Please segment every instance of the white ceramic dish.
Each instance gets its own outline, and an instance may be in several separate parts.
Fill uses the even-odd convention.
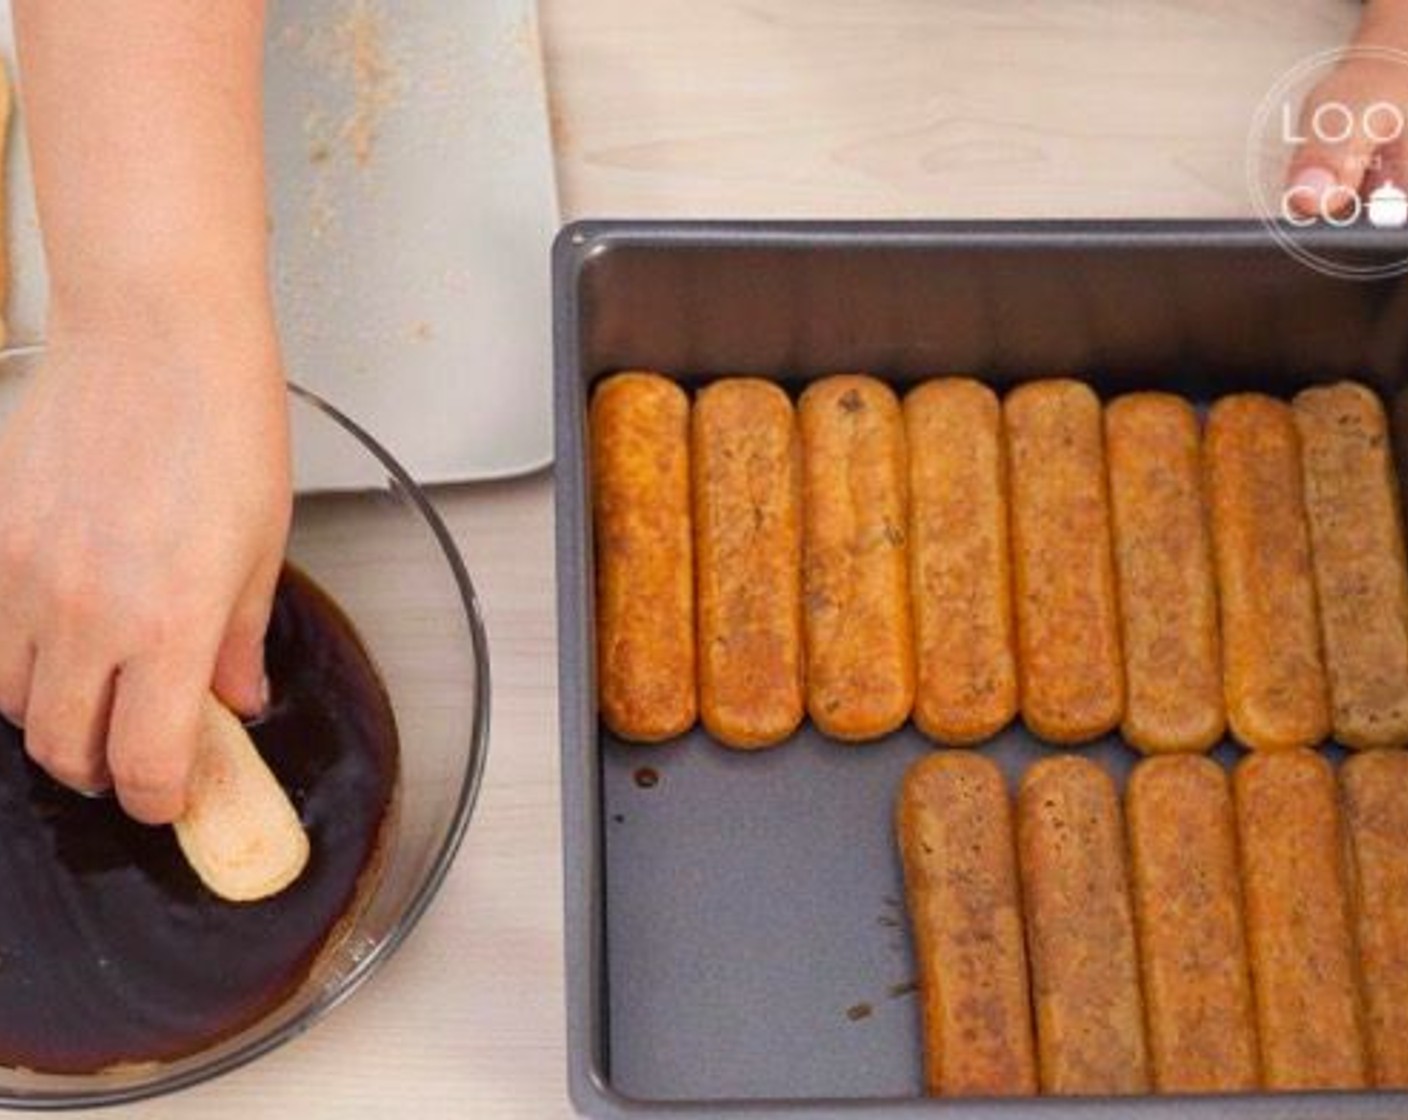
[[[423,483],[506,477],[540,468],[551,461],[551,376],[548,249],[559,218],[534,0],[275,0],[270,9],[266,69],[266,115],[275,290],[289,376],[359,419]],[[13,277],[9,314],[12,345],[42,339],[45,281],[21,113],[16,118],[6,169],[11,203],[8,231]],[[315,490],[379,486],[362,462],[305,431],[309,470],[303,484]],[[8,0],[0,0],[0,52],[10,64],[15,59]],[[0,413],[14,387],[0,380]]]

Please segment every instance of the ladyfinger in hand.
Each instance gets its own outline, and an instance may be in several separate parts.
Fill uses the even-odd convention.
[[[173,824],[178,843],[189,864],[213,893],[231,902],[252,902],[277,894],[299,877],[309,858],[309,841],[294,807],[237,718],[212,695],[206,697],[184,815]]]

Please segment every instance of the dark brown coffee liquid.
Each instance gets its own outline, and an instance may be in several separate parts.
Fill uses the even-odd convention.
[[[67,791],[28,761],[18,731],[0,721],[0,1064],[54,1072],[87,1072],[117,1063],[169,1059],[192,1052],[251,1023],[290,995],[309,970],[325,940],[356,898],[359,880],[374,858],[397,776],[397,736],[388,699],[350,624],[333,603],[304,576],[284,572],[266,647],[273,702],[266,718],[250,730],[265,758],[292,798],[311,839],[311,860],[298,882],[273,899],[254,904],[230,905],[209,893],[185,863],[170,828],[149,828],[127,819],[114,799],[91,800]]]

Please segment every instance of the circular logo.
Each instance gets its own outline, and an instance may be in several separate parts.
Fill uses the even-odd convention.
[[[1289,254],[1317,271],[1344,279],[1375,280],[1408,274],[1408,101],[1395,100],[1397,90],[1408,90],[1408,52],[1386,47],[1359,46],[1325,51],[1299,62],[1271,87],[1253,116],[1247,151],[1246,180],[1254,209],[1268,231]],[[1344,243],[1319,236],[1325,229],[1405,230],[1402,252],[1387,258],[1377,252],[1371,260]],[[1307,160],[1293,179],[1287,172],[1309,149],[1322,151],[1335,162]]]

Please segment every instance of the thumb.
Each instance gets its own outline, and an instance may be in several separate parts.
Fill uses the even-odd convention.
[[[1343,214],[1349,210],[1373,166],[1378,142],[1365,127],[1361,98],[1354,93],[1336,98],[1333,88],[1313,91],[1303,107],[1300,122],[1300,139],[1287,171],[1287,201],[1291,209],[1305,217]]]
[[[218,655],[211,687],[218,698],[230,709],[244,716],[258,716],[267,705],[268,693],[264,657],[264,643],[280,566],[275,564],[253,577],[232,611]]]

